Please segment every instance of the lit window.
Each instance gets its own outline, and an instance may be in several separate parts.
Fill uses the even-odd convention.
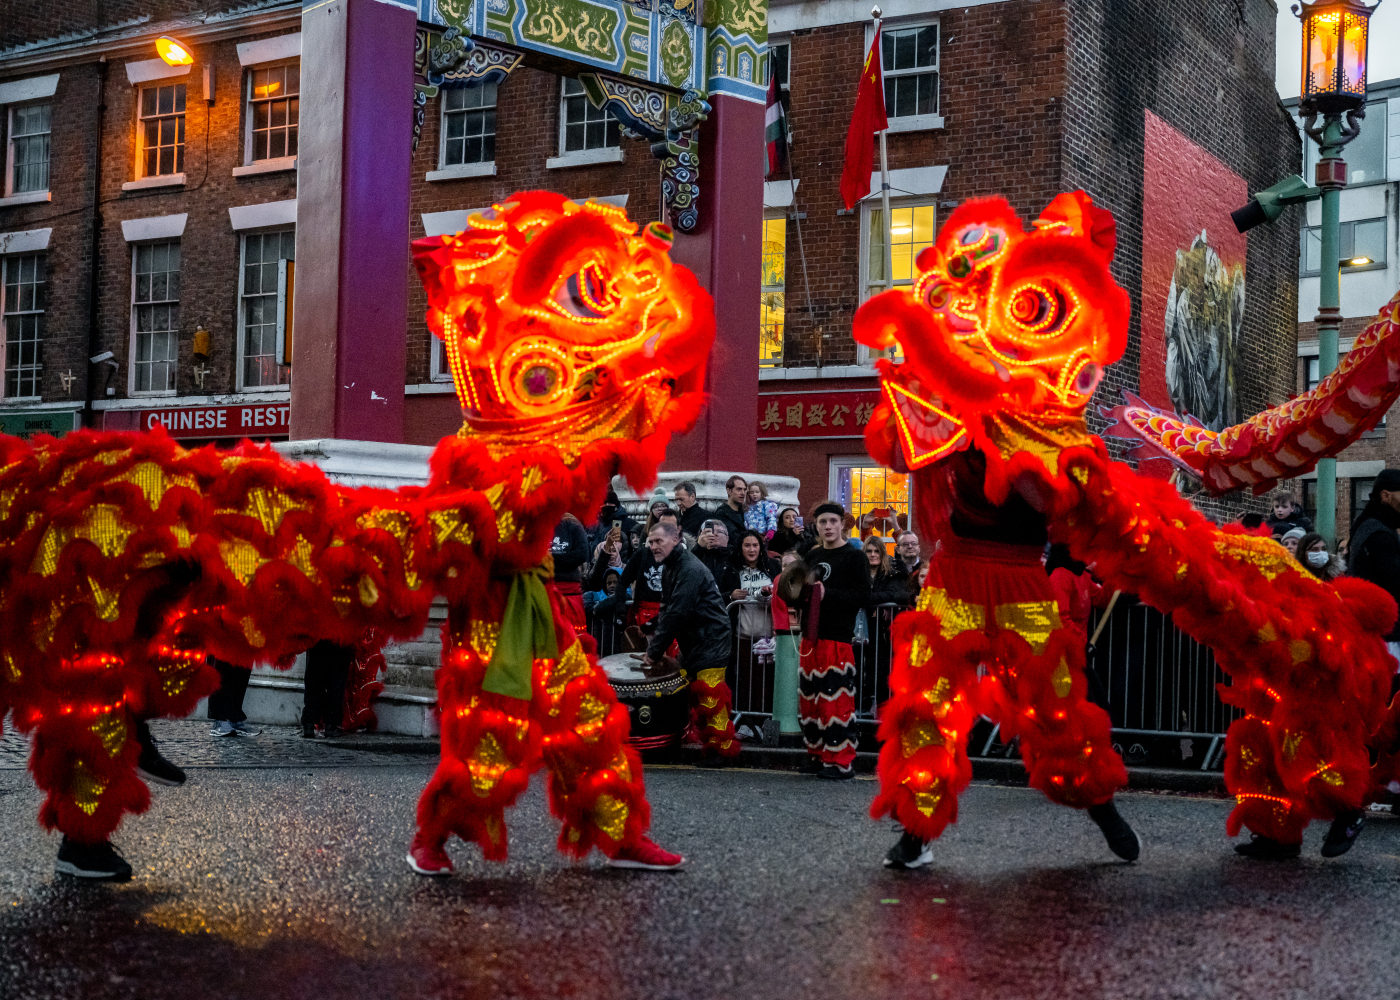
[[[9,119],[9,145],[8,160],[10,167],[6,195],[48,191],[49,187],[51,112],[50,103],[11,107]]]
[[[850,531],[850,535],[877,533],[887,537],[896,525],[907,530],[910,505],[910,477],[870,463],[869,459],[832,459],[832,496],[855,518],[856,524]],[[863,526],[862,521],[868,514],[869,518]]]
[[[561,154],[621,146],[620,122],[611,113],[594,107],[585,94],[582,84],[575,78],[564,78],[562,82],[562,117]]]
[[[1348,524],[1354,524],[1358,516],[1370,498],[1373,489],[1375,485],[1375,478],[1350,478],[1350,508]],[[1315,518],[1315,510],[1310,516]]]
[[[763,248],[762,263],[760,367],[778,367],[782,365],[784,341],[786,217],[764,219],[763,225]]]
[[[493,162],[496,127],[497,84],[491,83],[475,87],[443,89],[442,166]]]
[[[244,235],[239,319],[241,352],[242,388],[249,389],[290,384],[290,366],[277,363],[278,322],[285,314],[287,294],[286,268],[282,262],[295,260],[295,234],[293,230]]]
[[[3,257],[3,283],[0,287],[0,312],[3,316],[5,364],[5,396],[9,398],[41,396],[41,387],[46,268],[44,254],[20,255]]]
[[[1342,272],[1347,272],[1385,268],[1387,261],[1387,221],[1384,217],[1341,223],[1339,229],[1339,256]],[[1303,230],[1300,254],[1300,276],[1319,275],[1321,268],[1321,227],[1314,227]]]
[[[146,177],[175,175],[184,171],[186,84],[177,84],[142,88],[140,95],[139,127],[141,176]]]
[[[250,143],[249,162],[278,159],[297,155],[299,112],[299,60],[284,64],[255,68],[248,74],[249,86],[248,126]]]
[[[173,392],[176,387],[177,344],[179,323],[180,275],[180,242],[140,244],[133,249],[135,257],[133,299],[134,346],[133,359],[133,383],[135,392]]]
[[[886,114],[889,119],[938,115],[939,53],[937,23],[904,28],[886,29],[881,33],[882,65],[884,81]]]

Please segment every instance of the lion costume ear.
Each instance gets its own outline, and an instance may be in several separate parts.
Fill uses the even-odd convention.
[[[1111,262],[1116,252],[1116,223],[1111,212],[1094,205],[1091,199],[1082,189],[1074,192],[1057,195],[1036,220],[1036,228],[1052,228],[1067,229],[1074,235],[1085,237],[1099,250],[1105,266]]]

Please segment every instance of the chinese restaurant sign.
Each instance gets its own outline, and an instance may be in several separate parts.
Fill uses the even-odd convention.
[[[143,410],[107,410],[104,415],[104,430],[151,430],[158,426],[163,427],[170,436],[179,439],[205,438],[209,439],[250,437],[259,438],[286,436],[289,431],[290,404],[286,401],[262,405],[252,405],[177,407]]]
[[[881,396],[878,390],[798,392],[759,395],[757,438],[761,440],[825,437],[861,437]]]

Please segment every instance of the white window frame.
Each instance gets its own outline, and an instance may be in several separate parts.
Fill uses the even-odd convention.
[[[858,265],[858,288],[859,302],[864,303],[872,294],[870,280],[870,213],[875,210],[883,210],[882,200],[876,191],[860,203],[860,253]],[[914,196],[890,199],[891,212],[903,208],[933,207],[934,212],[932,232],[937,235],[939,222],[938,195]],[[871,350],[863,344],[857,344],[857,364],[863,366],[871,364]],[[904,282],[895,282],[892,287],[903,287]]]
[[[239,260],[237,293],[236,297],[235,392],[243,393],[287,392],[290,384],[278,383],[260,386],[249,386],[245,384],[246,320],[244,287],[246,262],[246,243],[248,238],[291,232],[295,238],[296,226],[281,226],[251,229],[239,231]],[[287,290],[287,272],[285,266],[279,266],[277,294],[281,316],[285,316],[285,301]]]
[[[253,83],[255,71],[296,64],[300,70],[301,56],[294,56],[243,66],[243,91],[242,95],[244,124],[243,133],[243,151],[242,164],[233,170],[234,176],[295,170],[297,161],[297,154],[259,160],[254,159],[254,111]],[[298,141],[299,137],[300,116],[298,112]],[[299,104],[301,92],[299,87],[297,96]]]
[[[8,315],[5,298],[7,284],[5,280],[9,266],[23,257],[36,256],[45,258],[45,280],[44,284],[48,284],[47,251],[42,249],[8,254],[0,254],[0,398],[7,402],[38,401],[42,399],[42,392],[32,396],[11,396],[7,395],[8,351],[8,338],[3,319]],[[46,308],[26,312],[30,315],[36,314],[42,317],[48,312]],[[41,348],[45,338],[42,329],[39,341]],[[41,385],[43,366],[42,361],[39,366]]]
[[[828,463],[828,496],[840,503],[840,470],[854,467],[869,468],[888,468],[872,458],[867,454],[830,455]],[[912,531],[915,506],[915,484],[913,474],[906,474],[908,482],[908,499],[907,522]],[[852,530],[859,532],[859,518]],[[848,506],[847,513],[853,513]],[[864,432],[864,426],[858,429]]]
[[[424,179],[430,182],[497,175],[494,153],[492,159],[471,163],[447,164],[448,125],[448,114],[467,114],[489,108],[497,110],[497,130],[492,134],[499,139],[499,89],[502,84],[487,84],[472,88],[440,88],[438,97],[439,115],[439,139],[437,169],[427,173]],[[480,90],[485,86],[495,86],[497,90],[496,103],[478,108],[449,111],[447,105],[447,96],[451,91],[470,90]]]
[[[52,121],[54,104],[51,98],[6,105],[5,138],[5,154],[3,194],[7,203],[14,204],[51,200],[52,178]],[[16,111],[24,108],[48,105],[50,110],[50,126],[47,134],[50,138],[49,153],[49,182],[43,189],[24,192],[16,192],[14,186],[15,159],[14,154],[14,116]]]
[[[566,151],[567,121],[567,102],[570,98],[579,96],[565,93],[568,77],[560,77],[558,108],[559,112],[558,143],[557,147],[559,155],[546,160],[546,169],[556,169],[593,164],[620,162],[624,160],[623,149],[620,136],[618,146],[604,146],[600,148]],[[609,118],[618,119],[604,108],[605,122]],[[592,108],[591,102],[584,96],[585,102]]]
[[[453,377],[445,355],[446,347],[445,341],[433,334],[429,333],[430,343],[430,381],[436,383],[453,383]]]
[[[941,112],[943,75],[941,69],[941,49],[945,35],[938,17],[916,16],[905,18],[886,18],[881,25],[882,32],[903,30],[934,25],[938,30],[935,67],[923,67],[916,71],[898,71],[893,75],[912,75],[917,72],[934,72],[938,74],[937,103],[941,113],[889,118],[889,133],[935,130],[945,128],[945,122]],[[867,23],[865,37],[865,48],[867,53],[874,39],[874,24]],[[882,80],[886,76],[882,65]]]
[[[1375,260],[1368,264],[1353,266],[1342,263],[1340,273],[1344,275],[1374,270],[1386,270],[1390,264],[1389,254],[1390,248],[1389,220],[1385,215],[1341,222],[1339,238],[1343,244],[1350,237],[1354,252],[1355,227],[1360,224],[1380,224],[1387,232],[1381,244],[1382,250],[1386,255],[1383,259]],[[1300,235],[1300,257],[1299,278],[1306,278],[1320,276],[1320,270],[1305,270],[1309,236],[1315,232],[1320,240],[1321,226],[1303,226]],[[1351,258],[1343,252],[1343,261]]]
[[[136,159],[134,176],[138,186],[159,186],[167,184],[183,184],[185,176],[183,169],[170,174],[146,174],[145,161],[144,124],[146,120],[142,115],[143,94],[148,90],[158,90],[164,87],[184,87],[186,91],[185,111],[170,116],[156,115],[157,118],[173,116],[183,120],[187,138],[189,95],[188,85],[182,80],[160,79],[138,85],[136,89],[135,111],[136,117]],[[188,144],[183,141],[178,144],[181,149]],[[177,163],[181,159],[177,153]]]
[[[128,354],[128,397],[165,397],[178,395],[179,335],[179,324],[175,328],[176,355],[173,361],[176,373],[175,384],[172,388],[159,390],[137,390],[136,368],[137,362],[137,306],[157,303],[138,303],[136,298],[137,284],[137,257],[141,249],[152,245],[173,243],[181,246],[181,284],[183,292],[183,274],[184,256],[181,236],[130,243],[131,275],[129,297],[130,308]],[[160,300],[161,303],[174,302],[178,307],[182,300],[178,298]]]

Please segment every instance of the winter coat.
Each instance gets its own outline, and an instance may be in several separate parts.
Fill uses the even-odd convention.
[[[693,555],[677,546],[661,564],[662,574],[663,608],[655,623],[655,631],[648,644],[647,652],[650,659],[658,663],[673,641],[677,643],[687,672],[693,677],[700,670],[725,667],[729,660],[731,639],[729,619],[710,571]]]
[[[1368,502],[1353,527],[1349,548],[1350,556],[1349,569],[1351,574],[1379,586],[1400,603],[1400,540],[1395,529],[1400,528],[1400,513],[1374,499]],[[1385,637],[1387,641],[1400,641],[1400,622]]]

